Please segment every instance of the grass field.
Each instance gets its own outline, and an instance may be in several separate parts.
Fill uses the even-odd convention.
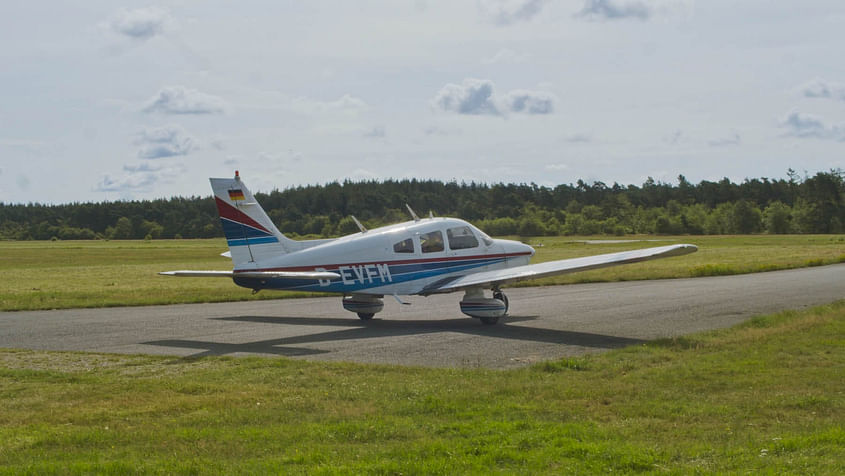
[[[289,292],[262,292],[253,296],[250,290],[235,286],[229,279],[175,278],[156,275],[158,271],[181,269],[231,269],[231,261],[218,255],[227,248],[223,238],[204,240],[7,242],[0,242],[0,270],[7,278],[0,281],[0,310],[23,310],[230,301],[303,296]],[[656,242],[586,244],[576,237],[544,237],[527,240],[538,249],[534,262],[538,262],[683,242],[699,245],[699,252],[687,256],[532,281],[523,285],[671,278],[743,273],[826,264],[845,261],[845,235],[756,235],[752,236],[708,236],[662,237]]]
[[[845,474],[845,301],[806,311],[757,317],[738,327],[507,371],[432,369],[304,362],[285,359],[211,357],[196,359],[0,350],[0,474],[147,474],[549,474],[620,473]]]

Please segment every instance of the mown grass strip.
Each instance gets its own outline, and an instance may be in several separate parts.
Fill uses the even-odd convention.
[[[264,291],[255,295],[249,290],[235,286],[230,279],[176,278],[157,275],[158,271],[184,269],[231,269],[231,261],[218,255],[227,249],[224,239],[194,240],[31,242],[0,242],[0,271],[10,279],[0,280],[0,311],[235,301],[310,296],[318,294]],[[699,245],[699,252],[687,256],[555,277],[521,283],[525,286],[593,282],[675,278],[747,273],[845,262],[845,235],[756,235],[752,236],[711,236],[659,237],[657,241],[585,244],[585,237],[545,237],[528,239],[538,250],[533,262],[539,262],[684,242]],[[629,238],[637,240],[654,240],[646,236]]]
[[[671,339],[509,371],[433,369],[301,362],[280,358],[171,358],[5,350],[0,357],[0,474],[71,474],[94,473],[242,474],[261,473],[544,474],[616,472],[831,474],[845,473],[845,378],[845,305],[844,301],[807,310],[757,317],[735,328]]]

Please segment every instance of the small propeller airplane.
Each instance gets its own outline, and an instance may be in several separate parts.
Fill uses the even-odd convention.
[[[265,289],[327,292],[342,294],[342,307],[366,321],[383,310],[383,297],[390,294],[403,305],[400,295],[428,295],[463,291],[465,295],[460,302],[461,312],[486,324],[494,324],[508,312],[509,302],[501,286],[519,281],[694,253],[698,248],[690,244],[680,244],[533,264],[528,264],[535,251],[531,246],[516,241],[492,238],[466,221],[454,218],[420,218],[406,205],[414,220],[369,230],[353,217],[361,232],[339,238],[298,241],[287,238],[279,231],[235,171],[235,178],[210,178],[222,226],[230,251],[222,254],[232,259],[234,269],[230,271],[165,271],[162,275],[185,277],[231,277],[235,284],[258,291]],[[491,297],[485,294],[486,289],[492,291]]]

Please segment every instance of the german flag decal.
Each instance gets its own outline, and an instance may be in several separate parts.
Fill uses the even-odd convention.
[[[234,189],[236,190],[228,190],[228,192],[230,200],[235,201],[245,200],[244,194],[243,194],[242,190],[238,189]]]

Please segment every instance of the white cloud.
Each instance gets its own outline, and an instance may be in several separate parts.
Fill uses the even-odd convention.
[[[124,172],[134,173],[153,172],[157,172],[164,168],[160,165],[154,165],[149,162],[144,162],[136,165],[132,165],[126,164],[123,167]]]
[[[118,12],[107,21],[106,26],[114,32],[121,35],[137,40],[146,40],[163,33],[172,20],[167,10],[156,6],[142,8],[133,10],[128,10],[124,9]]]
[[[499,26],[507,26],[518,22],[530,20],[539,13],[547,2],[547,0],[478,0],[478,6],[479,10],[484,17],[489,21]]]
[[[153,159],[177,156],[186,155],[197,148],[195,140],[182,128],[176,125],[167,125],[162,127],[142,130],[138,135],[137,144],[141,146],[138,152],[138,157],[146,159]]]
[[[545,167],[546,170],[557,171],[562,171],[567,169],[570,167],[566,164],[561,163],[558,163],[554,164],[547,164]]]
[[[143,192],[148,192],[155,189],[157,184],[172,182],[187,170],[180,164],[172,164],[167,166],[151,165],[147,162],[136,165],[124,165],[122,175],[115,177],[108,175],[103,175],[99,182],[93,187],[95,192],[118,192],[122,193]]]
[[[118,177],[113,177],[109,175],[104,175],[99,182],[95,185],[94,190],[100,192],[150,191],[158,181],[159,177],[156,173],[152,172],[134,173],[131,172]]]
[[[556,98],[550,93],[542,91],[520,90],[513,90],[501,96],[496,95],[493,81],[471,78],[466,78],[460,85],[451,83],[444,86],[436,95],[431,103],[434,108],[446,112],[468,115],[502,115],[509,112],[531,114],[549,114],[553,112]]]
[[[732,131],[729,136],[713,139],[708,141],[708,145],[715,147],[736,146],[741,144],[741,138],[738,132]]]
[[[826,81],[826,80],[817,78],[806,83],[800,87],[801,91],[805,97],[812,98],[818,98],[835,99],[845,101],[845,85],[840,83]]]
[[[468,78],[460,85],[450,83],[444,86],[437,94],[431,103],[436,107],[444,111],[461,114],[480,115],[499,115],[501,111],[497,108],[493,94],[493,81]]]
[[[200,92],[200,91],[182,86],[168,86],[163,88],[153,97],[149,100],[143,109],[144,112],[151,113],[174,114],[205,114],[222,113],[225,109],[225,102],[221,99],[215,96]]]
[[[663,14],[684,13],[692,10],[692,0],[585,0],[583,8],[575,14],[575,18],[582,18],[593,21],[606,21],[632,19],[646,21],[657,15]]]
[[[845,143],[845,126],[839,125],[827,125],[817,116],[795,112],[793,112],[781,121],[780,127],[786,129],[785,135],[793,137],[804,138],[812,138],[841,141]]]
[[[503,99],[504,103],[509,110],[514,112],[532,114],[549,114],[554,112],[554,96],[550,93],[542,91],[518,90],[514,90],[507,93]]]

